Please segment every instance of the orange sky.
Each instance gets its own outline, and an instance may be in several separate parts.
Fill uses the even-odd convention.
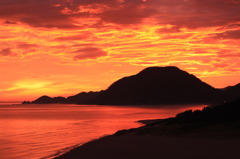
[[[73,95],[83,91],[98,91],[106,88],[114,81],[124,76],[132,75],[149,66],[176,66],[195,75],[211,85],[219,88],[240,83],[240,0],[139,0],[14,0],[0,0],[0,9],[0,101],[19,100],[32,100],[42,95],[56,96],[60,95],[64,96]]]

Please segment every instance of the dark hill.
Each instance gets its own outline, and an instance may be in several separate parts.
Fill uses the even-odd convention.
[[[230,101],[235,99],[239,97],[240,97],[240,83],[234,86],[230,86],[223,89],[224,91],[225,97],[227,101]]]
[[[53,98],[52,98],[48,96],[42,96],[37,99],[31,102],[34,104],[42,104],[53,103]]]
[[[43,96],[31,102],[25,101],[24,100],[23,104],[51,104],[55,103],[70,104],[92,104],[91,101],[97,97],[101,92],[83,92],[76,95],[67,97],[68,98],[60,97],[52,97],[54,98],[47,96]]]
[[[62,97],[56,97],[52,98],[48,96],[41,96],[41,97],[31,102],[33,104],[46,104],[61,103],[66,103],[66,98]]]
[[[93,104],[91,103],[101,92],[101,91],[99,92],[82,92],[76,95],[67,97],[67,101],[68,103],[79,104]]]
[[[100,95],[99,95],[95,101],[98,104],[123,105],[134,104],[171,104],[204,103],[208,103],[217,101],[221,94],[221,91],[214,88],[192,75],[175,67],[149,67],[137,74],[132,76],[122,78],[114,83],[105,91]]]

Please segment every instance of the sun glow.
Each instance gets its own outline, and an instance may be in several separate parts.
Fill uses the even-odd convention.
[[[24,89],[36,89],[45,88],[51,84],[52,84],[52,82],[42,81],[18,81],[20,82],[16,82],[14,85],[14,87],[7,89],[9,90]]]

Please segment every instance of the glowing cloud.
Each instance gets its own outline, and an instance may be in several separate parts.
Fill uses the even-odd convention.
[[[0,5],[0,73],[6,76],[2,78],[1,90],[6,90],[6,84],[10,90],[22,90],[42,89],[39,95],[53,83],[67,83],[69,79],[56,78],[49,80],[50,74],[57,74],[70,76],[80,80],[72,82],[79,85],[79,91],[75,89],[75,93],[86,90],[104,89],[113,81],[123,76],[136,73],[146,66],[156,66],[175,65],[198,76],[216,87],[221,87],[238,83],[238,77],[240,77],[240,49],[239,45],[240,39],[240,0],[216,0],[212,1],[206,0],[93,0],[89,1],[69,0],[1,0]],[[54,94],[72,94],[71,85],[64,85],[68,91],[64,91],[59,87],[54,86]],[[40,75],[44,76],[38,78],[39,83],[35,85],[29,81],[24,83],[25,79]],[[93,74],[77,71],[82,70],[96,70],[94,77],[100,80],[92,80]],[[103,74],[111,69],[115,73]],[[220,78],[222,82],[213,82]],[[52,83],[43,83],[50,80]],[[232,80],[228,79],[230,75]]]

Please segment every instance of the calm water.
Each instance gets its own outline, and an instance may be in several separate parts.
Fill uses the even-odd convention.
[[[121,129],[126,129],[140,126],[140,124],[135,122],[136,121],[144,119],[157,119],[175,116],[175,114],[191,108],[196,109],[202,108],[204,106],[188,106],[179,108],[179,106],[174,106],[158,108],[125,107],[113,106],[95,106],[63,105],[55,104],[53,105],[12,105],[0,104],[0,159],[48,159],[67,151],[75,146],[81,145],[86,142],[108,134],[111,134]]]

